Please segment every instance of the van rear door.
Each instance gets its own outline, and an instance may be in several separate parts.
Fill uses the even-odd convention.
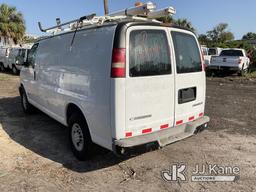
[[[126,49],[126,59],[125,101],[126,105],[125,110],[126,121],[125,136],[128,137],[136,136],[153,132],[168,128],[172,126],[174,121],[174,77],[170,51],[170,38],[168,35],[168,31],[165,27],[141,26],[134,26],[127,29]]]
[[[204,112],[205,100],[205,95],[206,83],[205,72],[203,68],[203,64],[202,57],[199,45],[195,35],[192,33],[184,30],[176,29],[172,29],[170,32],[172,38],[173,44],[173,50],[175,54],[175,61],[176,65],[175,70],[175,97],[176,95],[175,104],[175,126],[180,125],[199,118],[203,116]]]

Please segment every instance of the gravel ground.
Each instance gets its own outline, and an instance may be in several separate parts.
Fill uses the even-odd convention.
[[[21,110],[18,90],[19,78],[11,75],[0,73],[0,174],[0,192],[23,191],[93,191],[169,191],[173,192],[182,191],[216,191],[221,192],[234,191],[256,191],[256,128],[255,124],[256,116],[256,81],[235,77],[207,78],[207,97],[206,114],[211,117],[210,128],[199,134],[182,141],[175,143],[158,150],[149,149],[135,151],[128,157],[117,158],[110,152],[99,148],[97,157],[87,162],[80,162],[75,159],[70,151],[67,139],[67,131],[64,127],[41,112],[31,116],[25,116]],[[240,170],[240,178],[233,183],[219,182],[191,182],[189,178],[188,182],[165,182],[161,177],[161,171],[169,169],[172,164],[183,162],[187,165],[188,179],[196,164],[214,164],[230,166],[238,166]]]

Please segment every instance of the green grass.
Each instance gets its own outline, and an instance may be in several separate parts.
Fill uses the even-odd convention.
[[[247,78],[256,78],[256,71],[252,71],[254,72],[251,72],[245,75]]]
[[[0,81],[5,81],[9,79],[9,77],[7,75],[3,74],[0,73]]]

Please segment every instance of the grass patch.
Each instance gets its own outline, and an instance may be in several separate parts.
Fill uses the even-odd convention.
[[[10,78],[6,75],[2,74],[0,74],[0,81],[5,81],[9,79]]]
[[[248,78],[256,78],[256,71],[252,71],[254,72],[247,73],[245,76]]]

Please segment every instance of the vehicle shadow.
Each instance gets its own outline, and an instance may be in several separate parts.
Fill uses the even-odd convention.
[[[0,122],[2,125],[3,129],[9,136],[13,140],[26,148],[43,157],[59,163],[65,167],[74,171],[79,172],[87,172],[104,168],[112,166],[122,162],[123,161],[146,152],[156,149],[154,146],[148,148],[144,147],[139,148],[133,151],[129,155],[118,157],[111,152],[100,147],[96,147],[95,156],[91,160],[84,162],[78,161],[73,155],[70,149],[68,139],[68,130],[62,125],[41,112],[39,110],[36,114],[28,116],[24,114],[20,106],[20,97],[15,97],[13,98],[4,98],[0,99]]]
[[[206,76],[209,77],[226,77],[237,76],[235,77],[239,76],[238,74],[233,72],[227,71],[211,71],[207,70],[206,72]]]

